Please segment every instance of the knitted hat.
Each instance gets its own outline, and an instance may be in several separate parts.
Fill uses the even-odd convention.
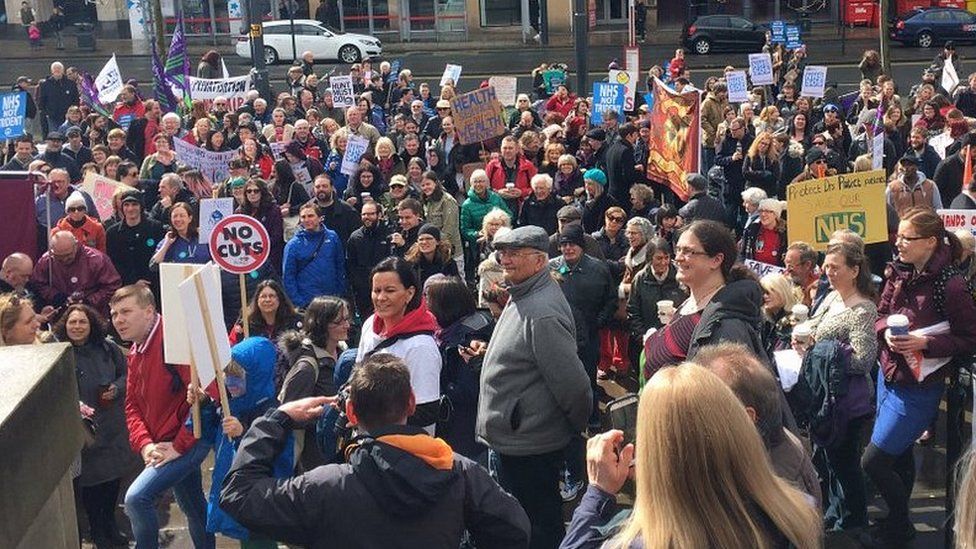
[[[585,172],[583,176],[584,180],[590,180],[601,185],[604,188],[607,184],[607,178],[605,174],[602,170],[595,168],[591,168]]]
[[[66,200],[65,205],[66,209],[74,207],[88,207],[81,193],[77,191],[73,191]]]
[[[238,188],[243,187],[246,183],[246,179],[243,177],[235,177],[230,179],[227,183],[227,187],[232,190]]]
[[[437,227],[428,223],[424,223],[420,228],[418,234],[418,238],[424,235],[428,235],[432,237],[439,242],[441,241],[442,235],[441,230]]]

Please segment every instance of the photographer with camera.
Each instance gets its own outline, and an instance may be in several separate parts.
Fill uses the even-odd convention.
[[[402,360],[384,352],[367,357],[353,372],[344,411],[359,434],[345,450],[346,463],[325,465],[291,479],[274,479],[273,466],[276,456],[284,450],[291,430],[322,415],[325,407],[337,402],[335,397],[313,397],[287,403],[253,422],[239,448],[221,491],[220,506],[248,529],[267,537],[312,548],[406,546],[457,549],[465,529],[479,548],[503,547],[507,548],[528,547],[529,520],[517,501],[505,492],[474,462],[453,452],[445,442],[427,435],[421,428],[406,425],[416,406],[408,370]]]

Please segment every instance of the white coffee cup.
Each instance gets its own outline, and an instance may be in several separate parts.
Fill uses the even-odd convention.
[[[807,322],[801,322],[794,327],[792,334],[794,340],[801,345],[807,345],[811,342],[812,334],[812,328]]]
[[[673,301],[669,300],[662,300],[657,302],[657,310],[659,319],[662,324],[669,324],[673,318],[675,311]]]
[[[515,183],[513,182],[506,182],[505,186],[507,190],[508,189],[514,189],[515,187]]]
[[[791,310],[792,315],[794,319],[797,323],[805,322],[809,317],[809,309],[805,304],[800,303],[793,306]]]
[[[909,320],[906,315],[898,314],[892,314],[887,317],[887,323],[891,336],[898,336],[907,335],[909,331]]]

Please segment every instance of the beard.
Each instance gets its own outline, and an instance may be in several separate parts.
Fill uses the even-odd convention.
[[[333,198],[333,192],[320,192],[316,194],[316,200],[320,202],[330,202]]]

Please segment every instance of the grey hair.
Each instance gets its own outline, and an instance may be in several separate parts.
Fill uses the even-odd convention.
[[[633,217],[627,222],[626,227],[629,228],[634,228],[641,233],[645,242],[647,242],[654,236],[654,228],[651,222],[647,219],[643,217]]]
[[[768,197],[767,193],[762,189],[757,187],[749,187],[742,192],[741,196],[743,200],[757,206],[760,202]]]

